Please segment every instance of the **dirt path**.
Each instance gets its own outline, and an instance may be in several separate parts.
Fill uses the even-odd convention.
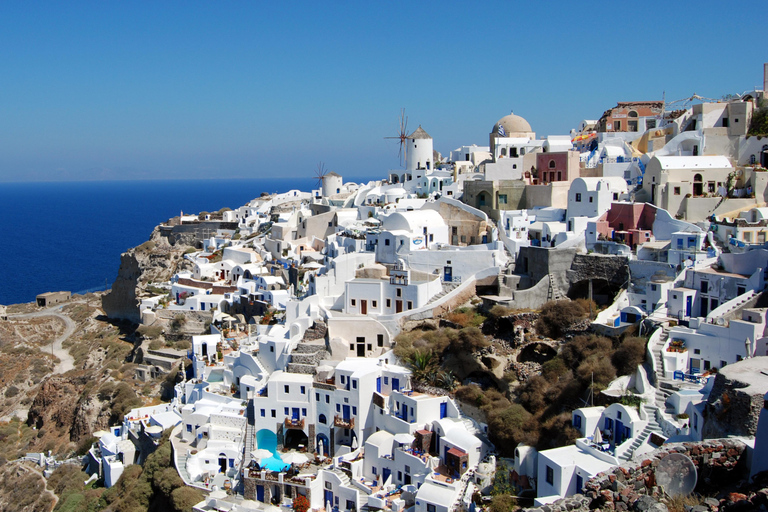
[[[77,327],[76,323],[69,317],[60,312],[63,306],[59,305],[32,313],[7,315],[9,320],[17,318],[33,318],[49,316],[53,316],[62,320],[65,324],[65,331],[52,342],[52,352],[60,361],[55,368],[55,373],[64,373],[74,368],[74,359],[67,350],[63,348],[63,342],[67,340],[75,331]],[[86,301],[74,301],[66,304],[83,303]],[[42,350],[48,351],[48,347]]]

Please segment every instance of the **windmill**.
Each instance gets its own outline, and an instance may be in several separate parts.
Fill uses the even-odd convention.
[[[395,139],[399,140],[399,157],[401,165],[404,165],[404,163],[407,159],[407,150],[406,141],[408,133],[407,130],[407,125],[408,119],[404,112],[404,108],[401,109],[399,132],[397,136],[387,137],[383,137],[386,139]]]
[[[317,180],[317,187],[322,190],[323,181],[324,177],[328,174],[328,170],[325,166],[323,162],[319,162],[315,171],[315,177]]]

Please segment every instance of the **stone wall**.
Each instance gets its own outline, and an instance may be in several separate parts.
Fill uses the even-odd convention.
[[[706,420],[704,425],[703,434],[705,438],[714,438],[729,435],[754,437],[756,432],[759,416],[764,404],[764,396],[762,392],[752,395],[741,390],[750,384],[729,379],[722,373],[718,373],[708,399],[704,413]]]
[[[746,468],[744,464],[739,465],[742,455],[746,456],[744,443],[734,439],[717,439],[696,443],[678,443],[665,445],[658,450],[647,454],[640,462],[619,466],[608,472],[599,474],[585,483],[583,493],[562,499],[545,506],[523,509],[532,512],[553,512],[599,510],[611,510],[666,511],[667,507],[661,501],[663,490],[657,485],[656,469],[661,461],[670,453],[680,453],[690,457],[698,472],[697,491],[711,486],[720,489],[747,476],[741,469]]]

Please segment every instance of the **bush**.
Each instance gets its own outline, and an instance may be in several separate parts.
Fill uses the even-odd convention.
[[[531,419],[532,415],[519,404],[513,404],[506,409],[491,411],[488,415],[488,423],[491,440],[500,450],[503,455],[510,456],[513,452],[517,444],[521,442],[526,442],[532,439],[536,440],[535,429],[530,429],[531,425],[526,423]]]
[[[463,328],[468,327],[480,327],[486,319],[486,317],[480,314],[473,308],[461,307],[445,315],[446,319]]]
[[[642,364],[645,359],[646,351],[646,339],[638,337],[630,337],[625,339],[613,354],[611,360],[619,375],[628,375],[635,372],[638,365]]]
[[[204,499],[204,495],[200,490],[186,486],[175,489],[171,494],[171,502],[175,510],[179,512],[192,512],[192,507]]]
[[[492,307],[489,311],[489,315],[494,318],[500,318],[508,316],[514,311],[510,308],[497,304]]]
[[[163,347],[163,343],[159,340],[155,339],[156,340],[152,340],[149,344],[149,349],[152,350],[157,350],[162,348]]]
[[[551,301],[547,303],[542,307],[540,315],[536,323],[537,332],[551,338],[557,338],[561,336],[575,324],[586,317],[588,313],[584,311],[583,307],[578,303],[570,300],[561,300],[559,301]]]
[[[582,335],[574,338],[570,341],[563,345],[560,356],[562,357],[565,364],[570,368],[576,368],[584,360],[593,354],[598,354],[604,357],[610,354],[613,349],[613,342],[608,338],[595,335]]]
[[[138,246],[136,249],[139,252],[149,252],[153,250],[157,244],[153,241],[149,240]]]
[[[310,506],[309,500],[303,495],[297,495],[293,500],[292,504],[294,512],[307,512]]]

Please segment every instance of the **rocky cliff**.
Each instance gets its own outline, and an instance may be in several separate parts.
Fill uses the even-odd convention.
[[[117,277],[114,282],[109,293],[105,294],[102,299],[102,308],[108,317],[114,319],[124,319],[136,323],[140,321],[139,304],[140,298],[155,295],[146,291],[149,284],[167,282],[176,273],[183,270],[190,270],[193,265],[183,257],[184,252],[192,246],[194,235],[189,238],[177,237],[173,245],[161,233],[157,226],[148,241],[121,254],[121,262]]]

